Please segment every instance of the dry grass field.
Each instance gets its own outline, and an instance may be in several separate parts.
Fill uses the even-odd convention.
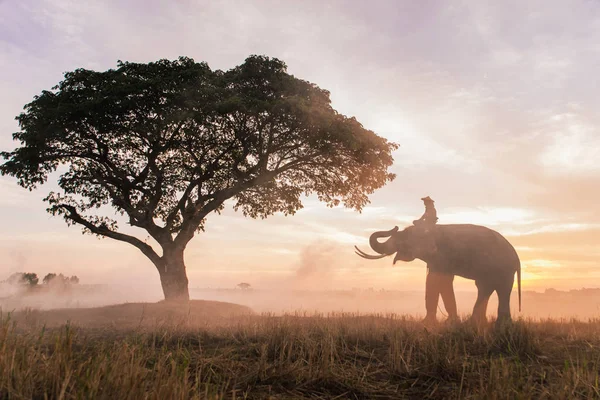
[[[411,398],[559,399],[600,397],[600,321],[517,321],[510,326],[495,330],[492,325],[479,332],[467,324],[426,329],[416,320],[395,315],[330,314],[326,315],[254,315],[249,308],[225,303],[193,301],[190,306],[174,307],[164,304],[131,304],[82,310],[26,311],[2,315],[0,326],[0,399],[52,398],[61,399],[199,399],[338,398],[342,399]]]

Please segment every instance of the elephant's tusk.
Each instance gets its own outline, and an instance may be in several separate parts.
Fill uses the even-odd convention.
[[[356,246],[354,246],[355,248],[355,252],[358,254],[365,255],[369,255],[363,251]]]
[[[360,256],[364,258],[373,260],[378,259],[380,259],[385,257],[388,255],[371,255],[364,252],[357,247],[355,245],[355,253]]]
[[[377,259],[381,259],[381,258],[385,257],[385,255],[381,255],[377,256],[366,254],[362,254],[358,252],[355,252],[355,253],[363,258],[373,260]]]
[[[356,252],[360,253],[360,254],[369,256],[373,257],[377,257],[382,258],[388,256],[386,255],[374,255],[372,256],[358,248],[356,245],[355,248]]]

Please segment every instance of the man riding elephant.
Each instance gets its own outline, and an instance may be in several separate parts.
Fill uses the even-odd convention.
[[[424,214],[417,220],[413,221],[414,226],[423,226],[427,228],[433,227],[438,221],[437,212],[434,205],[434,200],[428,196],[420,199],[424,202],[425,210]]]
[[[498,232],[483,226],[471,224],[441,224],[416,222],[416,224],[401,230],[396,225],[393,229],[373,232],[369,238],[369,245],[378,255],[367,254],[355,245],[355,253],[365,259],[375,260],[394,255],[393,264],[398,261],[409,262],[418,259],[425,262],[429,272],[426,285],[426,302],[427,316],[425,322],[435,320],[438,299],[441,294],[451,320],[457,318],[456,306],[452,284],[455,275],[474,281],[477,288],[477,299],[473,307],[471,321],[478,325],[483,324],[486,320],[486,312],[490,296],[496,291],[498,299],[497,325],[512,321],[510,301],[516,273],[520,312],[521,308],[521,265],[519,256],[510,242]],[[424,198],[429,209],[422,221],[437,222],[437,216],[429,219],[433,215],[433,199]],[[382,243],[378,240],[386,238]]]

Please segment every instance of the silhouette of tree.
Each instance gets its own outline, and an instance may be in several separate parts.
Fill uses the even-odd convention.
[[[78,284],[79,282],[79,278],[76,276],[71,276],[69,279],[69,283],[74,284]]]
[[[23,276],[23,280],[28,284],[32,286],[38,285],[39,279],[36,273],[24,273]]]
[[[54,280],[58,277],[57,276],[55,273],[49,273],[42,279],[43,284],[49,284]]]
[[[36,273],[23,273],[19,272],[17,273],[13,273],[7,280],[8,283],[13,284],[29,285],[33,286],[37,285],[39,280]]]
[[[0,174],[14,176],[20,185],[31,190],[46,182],[48,175],[62,165],[67,167],[57,180],[62,192],[50,192],[46,198],[50,214],[63,216],[67,223],[81,225],[85,232],[129,243],[137,248],[152,261],[159,273],[166,300],[189,300],[188,282],[184,261],[184,250],[197,231],[203,231],[206,216],[223,209],[225,200],[233,199],[235,209],[252,218],[265,218],[277,212],[289,215],[302,208],[301,194],[314,194],[329,206],[343,205],[360,211],[368,201],[368,195],[395,177],[387,170],[393,164],[392,152],[397,146],[363,127],[356,119],[339,114],[331,107],[329,92],[289,74],[283,61],[262,56],[251,56],[242,64],[228,71],[212,70],[205,64],[183,57],[173,61],[165,60],[143,64],[118,61],[118,68],[102,72],[80,69],[66,73],[63,82],[35,97],[17,118],[21,129],[12,136],[22,144],[15,151],[2,153],[5,163],[0,166]],[[113,207],[132,226],[146,230],[162,249],[161,256],[145,241],[120,230],[107,207]]]
[[[251,288],[251,285],[248,283],[243,282],[241,283],[240,283],[236,286],[243,290],[247,290]]]

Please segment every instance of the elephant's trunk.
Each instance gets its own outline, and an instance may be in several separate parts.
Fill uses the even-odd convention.
[[[397,251],[393,247],[393,243],[389,240],[381,244],[378,240],[380,238],[387,237],[391,237],[394,233],[398,231],[398,227],[397,226],[391,230],[387,231],[380,231],[373,233],[370,237],[369,242],[372,249],[376,252],[380,254],[385,254],[387,255],[392,254]]]

